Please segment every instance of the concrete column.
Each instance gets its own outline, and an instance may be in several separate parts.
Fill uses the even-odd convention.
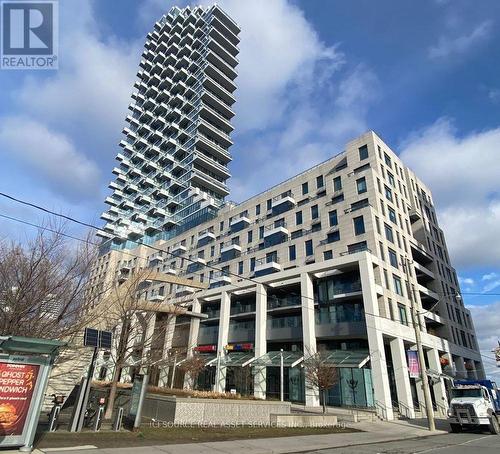
[[[225,351],[224,349],[228,343],[228,338],[230,315],[230,305],[231,301],[229,293],[227,291],[223,291],[221,295],[219,326],[217,348],[217,354],[222,359],[224,355]],[[215,391],[220,392],[224,392],[226,379],[226,367],[219,367],[219,360],[217,364]]]
[[[192,356],[194,348],[197,346],[198,341],[198,337],[200,325],[200,319],[197,317],[192,317],[191,320],[188,340],[187,353],[188,356]],[[201,304],[195,296],[192,303],[192,312],[201,312]]]
[[[470,379],[478,379],[478,374],[477,374],[474,361],[469,359],[469,360],[463,362],[469,366],[473,366],[472,367],[473,370],[468,371],[466,367],[466,370],[467,378]]]
[[[261,284],[257,284],[256,289],[256,313],[255,324],[256,328],[255,333],[254,355],[258,358],[267,353],[267,290],[265,286]],[[266,395],[266,366],[254,366],[254,396],[258,398],[265,399]]]
[[[313,283],[311,278],[308,273],[301,273],[301,296],[302,316],[303,344],[304,356],[306,357],[316,354],[317,350],[315,328],[315,317],[314,300]],[[319,391],[317,387],[311,385],[306,378],[305,385],[305,406],[320,406]]]
[[[415,417],[413,402],[407,364],[406,353],[403,340],[401,338],[398,338],[391,340],[390,345],[395,378],[398,401],[400,404],[400,411],[402,415],[411,418]]]
[[[438,382],[437,378],[432,380],[436,383],[433,384],[433,389],[437,406],[437,413],[442,416],[446,416],[448,408],[448,403],[444,378],[440,377]],[[441,375],[442,371],[439,353],[437,349],[431,349],[426,352],[429,366],[429,368],[440,373]]]
[[[464,379],[467,378],[467,372],[465,368],[465,363],[463,357],[457,356],[456,356],[454,360],[456,372],[456,377],[460,379]]]
[[[196,317],[192,317],[190,323],[189,334],[188,338],[187,351],[187,357],[192,357],[194,349],[197,345],[199,330],[200,323],[200,319]],[[185,374],[184,383],[184,388],[193,389],[195,384],[187,374]],[[192,312],[201,312],[201,304],[195,296],[192,303]]]
[[[361,280],[368,340],[371,363],[372,378],[375,402],[379,416],[390,421],[394,419],[389,383],[387,372],[387,367],[382,330],[383,329],[379,315],[379,309],[375,285],[375,279],[373,270],[373,266],[368,254],[365,254],[365,258],[359,261],[360,273]]]
[[[149,364],[151,358],[150,353],[152,348],[152,344],[154,340],[154,334],[156,319],[156,314],[150,314],[146,313],[144,316],[145,327],[144,340],[144,345],[141,356],[143,365],[141,369],[141,373],[146,374],[148,369],[147,365]]]
[[[167,359],[169,355],[170,351],[172,347],[173,335],[174,334],[176,317],[173,315],[169,315],[166,323],[162,359]],[[168,379],[171,366],[165,365],[160,367],[159,380],[159,386],[164,387],[168,387],[170,384]]]
[[[474,362],[476,372],[478,379],[482,379],[481,380],[486,378],[485,375],[483,366],[481,362],[475,361]]]

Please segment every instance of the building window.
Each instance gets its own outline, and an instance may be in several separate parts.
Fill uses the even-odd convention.
[[[268,199],[266,202],[267,210],[271,210],[272,208],[272,199]]]
[[[389,248],[388,251],[389,255],[390,263],[393,267],[398,268],[398,262],[397,255],[395,251]]]
[[[327,243],[330,243],[335,242],[340,240],[340,232],[341,231],[337,230],[336,231],[328,233],[327,236]]]
[[[395,180],[393,175],[389,172],[387,172],[387,174],[388,180],[391,186],[394,187],[395,187]]]
[[[384,153],[384,158],[386,165],[392,168],[392,163],[391,159],[387,153]]]
[[[250,260],[250,270],[252,273],[255,269],[255,264],[256,260],[253,256]]]
[[[333,179],[333,187],[334,191],[338,191],[342,190],[342,185],[341,176],[338,176]]]
[[[308,182],[306,182],[302,184],[302,195],[306,195],[309,191],[308,186]]]
[[[399,317],[400,319],[401,324],[408,326],[408,320],[407,315],[406,306],[402,304],[398,304]]]
[[[404,296],[403,291],[402,283],[401,279],[397,276],[393,275],[394,290],[395,292],[396,293],[401,296]]]
[[[384,185],[385,191],[385,195],[388,200],[392,202],[393,200],[392,191],[389,187],[385,186]]]
[[[213,257],[215,253],[215,247],[213,244],[210,249],[210,256]]]
[[[306,256],[310,256],[313,255],[314,251],[313,250],[313,244],[312,240],[307,240],[305,243],[305,252]]]
[[[244,263],[245,262],[241,261],[238,264],[238,273],[239,275],[243,274],[244,267]]]
[[[248,230],[247,237],[247,242],[250,243],[253,241],[253,232],[251,229],[249,232]]]
[[[316,185],[317,189],[322,188],[324,185],[324,180],[323,175],[321,175],[316,178]]]
[[[363,216],[358,216],[360,217],[356,217],[353,219],[354,229],[355,235],[360,235],[365,233],[365,227],[364,220]]]
[[[397,219],[396,215],[395,210],[390,207],[388,207],[388,214],[390,221],[397,225]]]
[[[322,229],[321,222],[316,222],[313,226],[312,224],[311,230],[312,232],[316,232],[321,230]]]
[[[289,260],[292,261],[296,260],[296,247],[295,245],[291,245],[290,247],[289,245]]]
[[[333,197],[332,198],[331,203],[334,204],[339,203],[343,201],[344,201],[344,194],[342,193],[337,196]]]
[[[220,230],[221,232],[224,228],[224,221],[221,221],[220,224]]]
[[[256,215],[260,215],[261,211],[261,206],[259,203],[257,206],[256,204],[255,213]]]
[[[363,160],[368,158],[368,146],[366,145],[364,145],[358,149],[359,153],[359,156],[360,160]]]
[[[259,229],[259,239],[262,239],[264,236],[264,226],[260,226]]]
[[[392,301],[389,297],[388,300],[388,305],[390,318],[393,322],[395,320],[394,313],[394,311]]]
[[[367,192],[367,189],[366,180],[364,176],[356,181],[358,194],[361,194]]]
[[[383,261],[385,261],[384,247],[382,243],[383,242],[379,242],[379,244],[380,256]]]
[[[329,223],[330,227],[336,226],[338,225],[338,221],[337,210],[333,210],[329,212]]]
[[[296,223],[296,225],[298,225],[302,224],[303,220],[302,215],[302,211],[299,211],[295,213]]]
[[[318,205],[315,205],[311,206],[311,217],[312,219],[316,219],[320,216],[319,215]]]
[[[325,250],[323,254],[324,256],[324,260],[328,260],[333,258],[333,252],[330,250],[326,251]]]
[[[386,239],[391,242],[394,243],[394,237],[392,228],[386,224],[384,224],[385,232]]]

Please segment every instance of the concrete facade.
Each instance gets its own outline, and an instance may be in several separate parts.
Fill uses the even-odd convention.
[[[413,289],[428,366],[433,376],[432,389],[435,408],[438,413],[446,412],[445,376],[484,376],[471,316],[461,300],[458,279],[449,259],[443,231],[439,228],[430,191],[424,184],[374,132],[368,132],[347,144],[342,153],[237,205],[227,204],[219,210],[217,217],[182,233],[170,240],[159,240],[151,246],[139,245],[126,251],[110,250],[101,255],[94,271],[95,281],[117,278],[124,268],[150,267],[160,272],[168,272],[210,283],[210,289],[196,293],[188,287],[161,284],[149,286],[148,298],[161,298],[169,302],[180,301],[204,312],[208,318],[200,321],[180,316],[172,323],[172,332],[166,340],[163,350],[182,349],[188,354],[201,346],[213,346],[220,357],[228,357],[228,346],[250,342],[255,359],[276,351],[313,353],[317,351],[367,351],[369,362],[359,367],[370,370],[370,381],[365,382],[374,400],[362,404],[374,407],[384,419],[393,419],[395,410],[411,417],[423,409],[421,383],[408,375],[406,351],[415,348],[414,330],[411,321],[409,293]],[[269,387],[273,386],[272,368],[262,366],[256,361],[253,367],[253,393],[259,397],[271,397]],[[231,387],[225,365],[220,363],[211,386],[220,392]],[[299,399],[307,405],[319,405],[318,391],[304,380]],[[303,374],[299,367],[287,367],[288,381],[296,383],[295,375]],[[406,259],[410,260],[409,281],[402,267]],[[286,397],[296,401],[290,388]],[[357,384],[354,376],[345,383]]]

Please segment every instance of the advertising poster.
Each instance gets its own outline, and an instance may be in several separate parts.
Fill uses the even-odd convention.
[[[417,351],[409,350],[407,352],[407,358],[409,374],[410,378],[419,378],[420,376],[420,366]]]
[[[23,364],[15,364],[0,362],[0,436],[16,436],[22,434],[28,413],[39,370],[39,365]]]

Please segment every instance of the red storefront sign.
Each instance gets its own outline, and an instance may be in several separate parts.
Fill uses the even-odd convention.
[[[200,353],[215,352],[216,352],[217,348],[217,346],[215,345],[204,345],[202,346],[198,346],[194,348],[194,351],[196,351]]]
[[[23,431],[38,375],[39,369],[39,365],[23,364],[13,364],[0,362],[0,435],[4,436],[9,435],[21,435]]]

